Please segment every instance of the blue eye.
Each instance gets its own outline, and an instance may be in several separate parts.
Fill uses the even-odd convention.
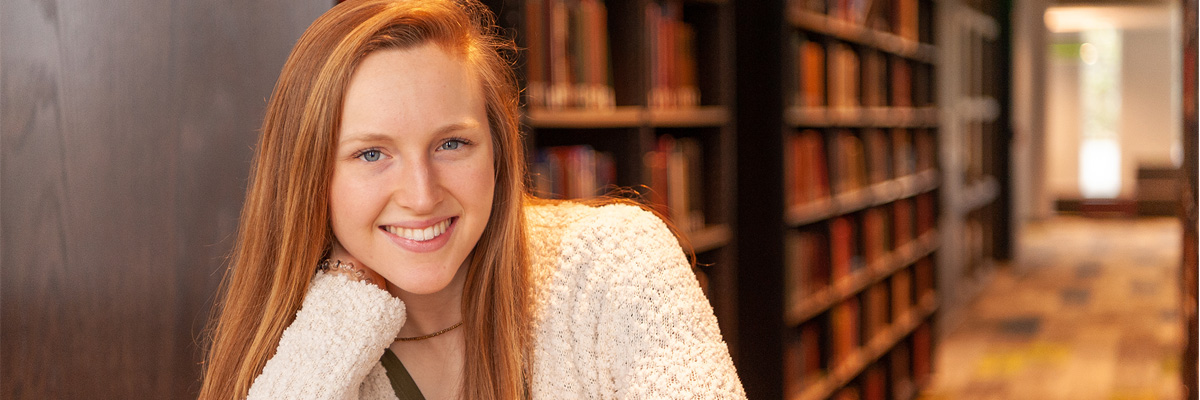
[[[466,144],[466,142],[462,140],[458,139],[452,139],[443,143],[439,148],[439,150],[454,150],[458,149]]]
[[[377,161],[381,158],[382,154],[379,150],[367,150],[360,153],[360,154],[356,157],[368,162],[373,162]]]

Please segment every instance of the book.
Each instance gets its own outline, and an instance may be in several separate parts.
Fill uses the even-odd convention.
[[[612,88],[610,52],[608,44],[607,11],[601,0],[528,0],[524,12],[525,23],[524,28],[528,58],[526,73],[528,102],[531,107],[551,109],[573,108],[608,109],[615,105],[615,94]]]
[[[806,130],[788,137],[787,154],[789,166],[785,172],[785,176],[787,188],[787,202],[789,206],[799,206],[811,203],[819,200],[828,199],[830,194],[826,162],[824,140],[821,133],[816,130]]]
[[[864,262],[869,265],[873,265],[883,259],[887,254],[889,250],[887,223],[884,210],[880,208],[871,208],[866,210],[862,214],[862,232],[863,254]]]
[[[899,57],[893,56],[890,63],[891,83],[891,106],[899,108],[912,107],[914,103],[912,91],[913,83],[912,73],[910,68],[909,61]]]
[[[913,271],[915,282],[915,292],[918,298],[923,298],[934,293],[935,289],[935,285],[934,266],[932,257],[925,257],[920,259],[914,264]]]
[[[838,163],[836,193],[843,193],[850,192],[865,187],[868,181],[867,174],[866,158],[864,152],[862,140],[855,135],[853,131],[846,129],[839,131],[837,135],[838,151]]]
[[[825,371],[822,366],[822,360],[821,331],[815,322],[810,322],[801,326],[799,336],[792,339],[785,349],[784,362],[784,375],[785,393],[789,398],[798,396],[825,375]]]
[[[648,104],[653,108],[665,108],[694,107],[700,105],[700,94],[697,81],[696,42],[694,29],[688,24],[682,21],[682,4],[677,0],[669,0],[664,2],[648,2],[645,9],[646,23],[646,34],[650,56],[650,91],[648,95]]]
[[[856,354],[861,344],[860,305],[858,297],[851,297],[836,305],[830,312],[830,321],[832,348],[830,365],[832,369],[845,362]]]
[[[860,87],[860,66],[859,55],[848,45],[839,42],[830,45],[828,52],[829,60],[828,71],[828,106],[833,109],[844,110],[857,109],[860,105],[859,97]]]
[[[794,305],[804,301],[820,291],[828,287],[831,275],[828,254],[828,246],[826,238],[817,232],[809,231],[789,232],[785,237],[785,305]]]
[[[916,129],[912,135],[914,143],[913,149],[914,167],[915,171],[925,171],[937,168],[936,138],[931,130],[927,129]]]
[[[918,0],[892,0],[892,25],[894,29],[894,33],[903,38],[914,41],[919,41],[919,19]]]
[[[592,197],[603,194],[609,187],[615,186],[616,178],[615,164],[610,153],[595,151],[591,146],[581,145],[577,146],[561,146],[545,148],[538,151],[532,167],[533,188],[535,194],[542,197],[567,199]]]
[[[897,199],[892,203],[893,239],[894,247],[899,248],[910,243],[913,239],[913,222],[911,199]]]
[[[929,323],[923,323],[912,333],[912,378],[918,385],[923,386],[927,384],[930,378],[932,371],[932,344],[931,329]]]
[[[702,179],[702,168],[703,162],[702,147],[696,138],[676,138],[671,135],[660,135],[653,150],[646,153],[642,158],[650,180],[650,204],[673,222],[678,229],[685,232],[698,230],[704,227],[705,221],[703,212],[704,186]]]
[[[906,341],[900,341],[897,345],[893,347],[889,353],[889,357],[892,387],[892,397],[899,399],[909,398],[908,396],[914,387],[912,380],[912,370],[911,353],[909,345]]]
[[[866,129],[862,132],[866,156],[868,162],[867,173],[869,183],[875,184],[880,183],[892,178],[892,161],[889,155],[890,151],[890,142],[888,137],[884,130],[871,128],[873,129]]]
[[[884,283],[876,283],[867,288],[863,295],[863,312],[864,316],[863,337],[863,342],[869,342],[887,329],[889,321],[889,313],[891,310],[891,300],[889,296],[888,286]]]
[[[882,52],[874,50],[864,50],[861,57],[862,71],[862,105],[868,107],[882,107],[887,106],[887,61],[886,57]]]
[[[890,302],[892,319],[895,320],[909,313],[913,304],[912,275],[910,269],[906,268],[898,271],[890,278],[891,296]]]
[[[880,364],[873,364],[863,373],[862,382],[863,380],[862,400],[888,400],[886,389],[887,383],[887,375],[885,370]]]
[[[826,60],[824,47],[818,42],[807,38],[803,35],[793,36],[796,59],[795,63],[797,88],[793,102],[795,106],[805,108],[823,107],[826,103],[825,96],[826,78],[825,80]]]
[[[929,232],[936,228],[937,219],[936,211],[934,206],[935,198],[933,193],[923,193],[915,196],[916,210],[916,234],[921,235]]]
[[[892,151],[893,171],[894,177],[901,177],[913,174],[915,171],[915,153],[912,148],[911,136],[909,130],[901,128],[894,128],[892,131]]]
[[[862,260],[858,252],[858,240],[853,223],[850,216],[842,216],[832,219],[829,224],[830,236],[830,257],[831,283],[835,284],[841,280],[847,278],[862,267]]]

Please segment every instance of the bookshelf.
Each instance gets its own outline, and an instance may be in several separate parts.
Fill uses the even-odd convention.
[[[959,170],[946,168],[945,108],[939,104],[943,49],[934,39],[941,22],[938,12],[946,1],[919,0],[848,1],[766,0],[737,6],[737,78],[738,212],[739,352],[745,361],[737,365],[749,398],[824,399],[829,398],[912,399],[928,381],[931,371],[936,321],[943,301],[941,281],[947,210],[945,181],[959,178]],[[972,186],[980,204],[997,195],[995,186]]]
[[[604,194],[616,187],[634,188],[637,196],[652,203],[683,235],[683,245],[696,251],[697,275],[714,308],[727,343],[736,343],[736,255],[733,242],[735,222],[733,75],[732,3],[724,0],[494,0],[485,2],[497,15],[497,21],[514,36],[520,49],[518,74],[523,88],[524,125],[533,188],[538,196],[558,198],[583,198]]]
[[[945,105],[941,110],[939,145],[942,152],[941,229],[943,250],[939,254],[941,293],[946,304],[967,304],[988,281],[1001,260],[1009,257],[1010,233],[1005,184],[1008,179],[1008,132],[1005,102],[1009,93],[1006,80],[994,78],[1006,76],[1007,40],[1003,31],[1006,10],[1003,5],[977,0],[939,2],[939,30],[945,33],[937,36],[942,65],[957,67],[951,71],[948,67],[938,79],[938,95]],[[950,308],[941,316],[944,326],[953,326],[961,319],[960,308]]]

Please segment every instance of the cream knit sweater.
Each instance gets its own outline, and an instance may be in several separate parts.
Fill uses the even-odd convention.
[[[536,399],[745,399],[745,395],[710,306],[705,299],[677,241],[665,224],[651,213],[630,205],[588,206],[566,203],[526,207],[532,279],[534,287],[532,397]],[[277,351],[250,388],[250,399],[395,399],[390,383],[379,359],[405,321],[404,303],[378,288],[340,276],[317,275],[296,318],[282,336]]]

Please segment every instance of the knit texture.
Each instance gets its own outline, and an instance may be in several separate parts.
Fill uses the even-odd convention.
[[[387,292],[369,283],[351,280],[345,276],[317,273],[294,321],[283,333],[275,354],[267,363],[250,388],[248,399],[345,399],[360,398],[360,385],[369,374],[376,381],[381,374],[382,366],[377,362],[404,323],[406,317],[404,304]],[[362,387],[373,393],[378,393],[377,384],[369,382]],[[383,379],[390,394],[390,387],[384,374]]]
[[[675,237],[659,218],[633,205],[588,206],[570,203],[526,207],[534,305],[532,327],[534,335],[531,392],[533,399],[745,399],[745,395],[713,313]],[[404,304],[376,287],[318,274],[295,321],[285,332],[276,353],[251,389],[251,398],[395,399],[378,359],[404,322]],[[357,306],[346,307],[351,298]]]

